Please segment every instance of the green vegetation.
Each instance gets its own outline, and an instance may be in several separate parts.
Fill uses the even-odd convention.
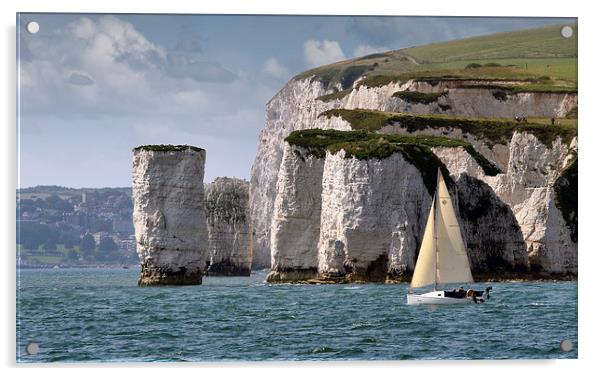
[[[525,84],[515,85],[511,85],[489,84],[487,83],[475,85],[476,84],[463,85],[457,86],[461,88],[475,88],[488,89],[494,92],[504,92],[506,96],[521,93],[550,93],[573,94],[577,93],[577,88],[575,87],[555,86],[547,84],[548,80],[547,77],[543,77],[538,81],[529,81]]]
[[[429,103],[437,102],[441,96],[446,96],[448,92],[432,93],[423,93],[415,91],[398,91],[391,96],[399,98],[407,102],[412,103],[431,104]]]
[[[493,90],[491,94],[493,95],[493,97],[500,101],[506,101],[507,99],[508,94],[507,93],[505,90]]]
[[[577,91],[577,25],[573,25],[574,33],[572,38],[563,38],[560,34],[561,24],[534,29],[514,31],[421,46],[369,55],[316,68],[297,75],[297,79],[310,77],[323,83],[328,88],[334,88],[336,83],[341,83],[344,90],[350,89],[353,82],[361,76],[366,77],[357,84],[370,87],[381,86],[393,82],[405,82],[411,79],[423,79],[435,82],[446,79],[464,79],[524,81],[536,85],[532,87],[523,87],[524,91],[537,90],[542,91],[567,90]]]
[[[314,129],[294,131],[284,140],[290,144],[303,147],[312,155],[323,158],[327,151],[334,154],[341,150],[345,150],[345,158],[354,157],[361,160],[373,158],[378,159],[386,158],[397,152],[402,153],[405,159],[430,176],[433,166],[435,170],[441,163],[431,151],[432,147],[463,147],[483,169],[487,175],[494,176],[501,172],[498,168],[479,153],[467,142],[460,140],[436,136],[407,136],[391,134],[379,134],[365,130],[345,131]]]
[[[464,68],[467,69],[474,69],[483,67],[499,67],[503,65],[496,63],[487,63],[483,65],[482,65],[478,63],[470,63]]]
[[[560,33],[561,25],[553,25],[538,28],[493,34],[409,48],[404,51],[422,63],[428,63],[452,61],[468,61],[487,60],[497,63],[497,59],[524,58],[577,57],[577,38],[578,29],[577,25],[572,25],[575,35],[571,38],[563,38]]]
[[[358,82],[357,86],[376,87],[383,86],[393,82],[405,82],[411,79],[426,82],[434,86],[443,81],[473,81],[477,80],[483,83],[479,85],[473,84],[461,85],[458,87],[471,88],[475,88],[496,89],[505,90],[511,93],[530,92],[573,93],[577,92],[576,82],[552,79],[550,76],[527,74],[523,72],[518,68],[512,67],[502,67],[496,68],[484,67],[461,71],[453,70],[431,71],[425,74],[413,73],[415,74],[408,73],[392,75],[374,75],[368,76]],[[490,83],[489,82],[509,81],[517,83],[503,85]]]
[[[559,136],[566,145],[577,135],[576,121],[571,124],[561,123],[553,126],[546,124],[532,122],[528,123],[520,123],[513,121],[489,118],[485,119],[476,119],[462,118],[444,115],[414,115],[357,109],[353,110],[339,109],[331,109],[319,115],[330,117],[339,116],[349,123],[353,129],[362,129],[372,131],[376,131],[387,125],[399,126],[410,133],[426,129],[460,129],[463,134],[471,134],[477,138],[487,140],[491,146],[495,144],[506,144],[511,138],[515,131],[527,132],[534,135],[549,148]]]
[[[336,83],[340,83],[343,90],[352,88],[353,82],[366,73],[374,70],[378,67],[378,63],[367,65],[344,64],[339,67],[340,62],[323,67],[320,67],[303,73],[295,78],[302,78],[311,77],[316,80],[319,80],[326,88],[333,88]]]
[[[145,145],[139,146],[133,149],[134,152],[142,150],[149,151],[162,151],[166,152],[171,151],[184,151],[190,149],[199,152],[205,150],[198,147],[187,145],[171,145],[161,144],[159,145]]]
[[[323,102],[327,102],[338,99],[341,99],[350,93],[353,90],[350,88],[345,90],[335,91],[332,93],[320,96],[315,99]]]
[[[430,148],[436,146],[458,147],[467,145],[461,141],[432,136],[420,137],[393,135],[381,135],[363,130],[357,131],[345,131],[313,129],[294,131],[284,140],[290,144],[303,147],[312,155],[319,157],[324,157],[327,151],[333,154],[345,149],[345,158],[354,157],[361,160],[370,159],[384,159],[399,151],[407,161],[412,164],[420,171],[424,184],[432,195],[435,189],[437,168],[440,168],[448,184],[453,185],[453,182],[445,165],[432,152]]]
[[[574,162],[562,172],[554,184],[554,195],[555,203],[569,227],[571,232],[571,238],[574,242],[578,242],[578,161],[576,157]]]

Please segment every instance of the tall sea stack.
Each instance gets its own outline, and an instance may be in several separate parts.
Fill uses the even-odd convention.
[[[133,169],[133,217],[138,254],[141,262],[141,271],[138,286],[167,285],[193,285],[202,283],[202,276],[206,267],[205,261],[207,256],[207,232],[204,208],[204,188],[203,184],[205,157],[205,149],[186,145],[146,145],[134,148]]]
[[[205,210],[207,219],[208,237],[208,257],[209,265],[206,275],[215,276],[250,276],[252,256],[249,241],[248,206],[248,182],[242,179],[219,177],[205,187]]]

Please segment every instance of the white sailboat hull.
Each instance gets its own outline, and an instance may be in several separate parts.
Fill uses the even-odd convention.
[[[434,305],[447,305],[468,304],[473,303],[474,305],[474,300],[471,298],[452,298],[444,296],[444,291],[434,291],[423,294],[407,294],[407,305],[419,305],[423,304]]]

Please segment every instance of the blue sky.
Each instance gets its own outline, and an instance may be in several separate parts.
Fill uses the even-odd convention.
[[[142,144],[163,143],[196,145],[207,149],[205,181],[209,182],[218,176],[235,176],[248,179],[255,153],[258,134],[263,126],[265,104],[293,75],[319,65],[376,52],[471,36],[573,21],[568,19],[522,18],[271,16],[21,14],[19,30],[20,162],[20,186],[59,185],[74,187],[131,186],[131,148]],[[41,24],[38,34],[28,34],[24,28],[31,19]]]

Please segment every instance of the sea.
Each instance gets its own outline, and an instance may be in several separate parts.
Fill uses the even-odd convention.
[[[524,282],[480,283],[470,287],[492,286],[491,298],[485,303],[456,306],[408,306],[406,302],[407,284],[269,284],[265,282],[267,271],[254,272],[250,277],[205,277],[202,285],[178,287],[137,287],[138,271],[138,269],[25,269],[17,271],[17,291],[16,344],[17,362],[181,362],[348,360],[470,359],[541,359],[578,358],[577,282]],[[33,343],[37,345],[37,353],[27,354],[26,346]],[[563,350],[559,344],[567,339],[572,346]]]

